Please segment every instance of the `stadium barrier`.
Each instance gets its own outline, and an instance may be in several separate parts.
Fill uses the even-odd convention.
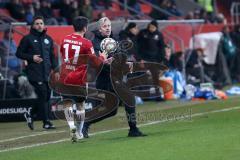
[[[5,100],[0,100],[0,122],[16,122],[25,121],[24,114],[25,112],[30,110],[31,109],[36,106],[37,102],[38,102],[37,99],[7,99]],[[49,115],[51,119],[55,119],[56,118],[53,113],[56,102],[57,102],[61,99],[60,98],[55,96],[54,98],[53,95],[50,101],[50,107],[49,109],[53,112],[50,112],[50,115]],[[36,117],[35,120],[40,120],[40,117]]]
[[[7,100],[0,100],[0,122],[8,122],[17,121],[21,121],[25,120],[23,114],[27,111],[28,111],[33,107],[36,105],[37,101],[36,99],[18,99],[14,100],[11,99]]]

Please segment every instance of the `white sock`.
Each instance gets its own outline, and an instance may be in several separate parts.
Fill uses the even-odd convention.
[[[71,129],[77,128],[76,127],[74,123],[74,117],[72,107],[68,108],[64,110],[65,117],[70,128]]]
[[[77,105],[74,103],[72,107],[72,110],[75,111],[77,110]]]
[[[79,130],[78,131],[81,136],[83,134],[82,131],[84,123],[84,121],[81,121],[79,125]]]
[[[85,110],[80,110],[82,111],[77,110],[76,115],[77,113],[78,121],[78,129],[79,135],[82,135],[82,131],[84,123],[85,115]]]
[[[72,129],[76,128],[74,124],[74,121],[67,121],[68,125],[69,125],[70,129]]]

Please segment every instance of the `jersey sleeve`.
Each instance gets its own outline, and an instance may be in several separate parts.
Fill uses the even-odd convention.
[[[87,47],[87,54],[95,54],[92,42],[90,40]]]
[[[95,52],[92,42],[90,42],[90,47],[89,45],[90,49],[91,54],[96,55]],[[99,57],[98,58],[102,61],[104,61],[104,57],[99,55]]]

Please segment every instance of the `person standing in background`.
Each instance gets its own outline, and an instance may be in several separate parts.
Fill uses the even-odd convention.
[[[50,36],[46,34],[46,29],[44,23],[44,18],[40,16],[34,17],[30,32],[29,34],[25,36],[21,39],[20,44],[17,49],[16,56],[19,58],[27,61],[26,74],[31,84],[34,88],[38,98],[38,102],[37,107],[33,108],[30,113],[26,112],[24,115],[27,121],[28,127],[32,130],[34,129],[33,122],[33,115],[39,114],[43,122],[43,129],[53,129],[56,127],[49,121],[49,107],[50,95],[51,91],[48,85],[48,78],[51,71],[57,67],[57,64],[55,59],[53,45],[53,41]]]
[[[126,40],[127,41],[131,43],[132,43],[132,47],[131,48],[127,50],[126,54],[127,54],[128,61],[132,61],[134,62],[138,60],[137,54],[138,50],[137,38],[139,31],[137,24],[133,22],[132,22],[130,23],[129,23],[127,27],[119,33],[119,40],[122,41]]]
[[[159,63],[164,64],[165,60],[165,50],[166,44],[165,46],[164,39],[162,34],[158,29],[158,25],[157,21],[153,20],[148,25],[146,29],[141,30],[139,34],[138,35],[138,53],[137,57],[139,57],[140,61],[143,62],[148,62]],[[159,80],[159,70],[158,70],[155,68],[150,69],[150,70],[154,78],[153,81],[157,84]],[[164,100],[160,97],[156,97],[155,100],[157,101],[161,101]],[[160,93],[159,89],[158,88],[155,92]]]

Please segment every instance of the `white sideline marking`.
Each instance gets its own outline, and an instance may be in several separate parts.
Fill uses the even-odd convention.
[[[238,106],[234,107],[228,108],[217,110],[207,112],[197,113],[192,114],[191,117],[195,117],[204,115],[214,113],[225,112],[235,110],[240,109],[240,106]],[[155,121],[144,124],[138,125],[141,126],[146,126],[155,124],[160,123],[166,122],[169,121],[174,120],[173,117],[172,119],[168,119],[164,120]],[[189,118],[189,116],[186,117],[182,118],[179,119]]]
[[[24,146],[11,148],[2,150],[0,150],[0,153],[4,152],[17,150],[21,149],[25,149],[34,147],[46,145],[50,144],[54,144],[67,141],[69,140],[69,138],[65,138],[60,140],[47,142],[40,143]],[[229,111],[236,110],[240,109],[240,106],[238,106],[234,107],[228,108],[217,110],[207,112],[199,113],[192,114],[191,117],[195,117],[204,115],[214,113],[225,112]],[[173,120],[175,119],[168,119],[166,120],[162,120],[151,122],[144,124],[138,125],[139,127],[152,125],[155,124],[162,123]],[[95,135],[107,133],[115,131],[123,130],[128,129],[127,126],[126,128],[122,128],[109,130],[97,132],[89,135]],[[19,137],[18,137],[14,139],[19,139]],[[35,135],[29,135],[32,136],[37,136]],[[58,131],[61,132],[65,132],[63,131]],[[28,136],[24,136],[24,138],[26,137]],[[186,118],[185,116],[184,118]]]
[[[62,133],[67,131],[64,130],[60,131],[50,131],[52,132],[46,131],[36,134],[29,135],[17,137],[16,138],[12,138],[3,140],[0,140],[0,143],[5,142],[12,141],[25,138],[37,136],[49,134],[58,133]]]

